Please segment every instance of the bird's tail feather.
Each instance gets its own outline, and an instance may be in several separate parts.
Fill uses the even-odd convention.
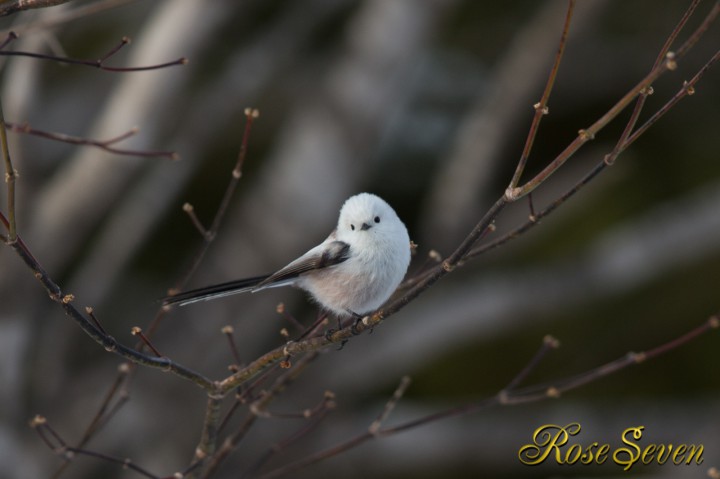
[[[240,279],[179,293],[175,295],[167,297],[162,300],[163,305],[172,305],[176,304],[182,306],[201,301],[205,301],[218,298],[250,291],[254,290],[257,285],[270,276],[269,274],[255,277]]]

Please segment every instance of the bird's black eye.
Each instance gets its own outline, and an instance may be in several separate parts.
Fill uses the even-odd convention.
[[[374,221],[376,223],[380,223],[380,218],[379,216],[375,216]]]
[[[353,230],[354,232],[355,228],[354,224],[349,225],[351,226],[351,230]]]

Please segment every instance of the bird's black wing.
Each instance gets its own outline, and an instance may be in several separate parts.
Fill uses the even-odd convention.
[[[167,297],[162,300],[163,305],[169,305],[178,304],[182,306],[196,302],[203,301],[249,291],[253,289],[260,283],[267,279],[271,275],[263,275],[255,277],[240,279],[187,291],[171,296]]]
[[[321,269],[336,265],[345,261],[349,258],[350,252],[350,245],[341,241],[332,241],[320,245],[310,250],[304,255],[261,281],[252,289],[257,290],[267,287],[271,287],[277,283],[284,283],[310,271]]]

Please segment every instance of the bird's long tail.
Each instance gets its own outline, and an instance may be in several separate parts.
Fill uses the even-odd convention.
[[[205,301],[254,290],[257,285],[270,276],[269,274],[255,277],[240,279],[188,291],[164,298],[162,301],[163,305],[172,305],[176,304],[182,306],[196,302]]]

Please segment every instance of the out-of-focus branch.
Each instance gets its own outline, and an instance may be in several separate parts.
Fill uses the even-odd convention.
[[[179,155],[173,151],[147,150],[132,150],[119,148],[112,146],[135,135],[140,131],[137,127],[133,128],[122,134],[106,140],[97,140],[69,135],[63,133],[53,132],[33,128],[27,123],[19,124],[7,122],[6,125],[9,130],[18,133],[27,134],[65,143],[77,145],[91,146],[96,147],[108,152],[120,155],[143,157],[160,157],[175,160],[179,160]]]
[[[17,172],[14,168],[11,159],[9,150],[6,130],[7,130],[2,107],[2,103],[0,100],[0,143],[1,153],[3,157],[5,169],[5,181],[7,185],[7,201],[8,215],[6,227],[7,227],[8,235],[5,241],[11,244],[16,242],[17,238],[16,223],[15,200],[15,183],[17,176]]]
[[[130,43],[129,37],[123,37],[118,45],[115,46],[99,58],[94,60],[85,60],[31,52],[0,50],[0,56],[17,56],[34,58],[68,64],[93,67],[104,71],[124,73],[154,70],[187,64],[188,60],[184,57],[175,60],[157,64],[134,67],[116,67],[108,66],[104,63],[117,53],[126,45]],[[12,32],[7,39],[17,38]],[[8,40],[6,40],[3,46],[7,44]]]
[[[66,3],[71,0],[6,0],[0,3],[0,17],[9,15],[26,10],[50,7]]]

